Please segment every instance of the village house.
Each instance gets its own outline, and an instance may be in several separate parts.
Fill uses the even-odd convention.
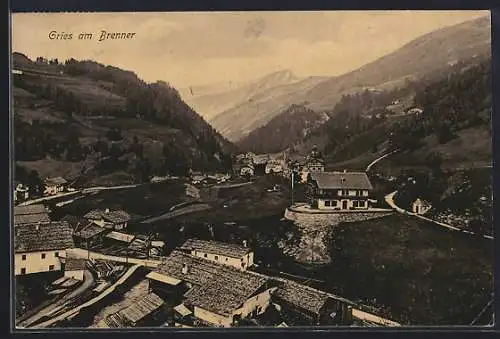
[[[49,178],[45,180],[45,187],[44,194],[49,195],[55,195],[65,190],[67,183],[67,181],[62,177],[56,177],[54,178]]]
[[[283,166],[281,162],[276,160],[271,160],[266,164],[265,173],[268,174],[278,174],[282,172],[283,172]]]
[[[117,210],[111,210],[108,208],[104,209],[97,209],[90,211],[84,215],[84,218],[89,220],[100,226],[117,230],[125,229],[128,225],[128,223],[131,219],[131,216],[126,211],[115,209]]]
[[[72,231],[69,225],[64,222],[52,222],[45,224],[33,224],[15,228],[14,246],[15,250],[15,260],[14,265],[15,275],[21,275],[44,272],[57,271],[61,270],[61,264],[60,257],[65,257],[67,249],[75,248],[72,236]]]
[[[160,296],[167,296],[168,300],[177,303],[176,310],[181,310],[186,317],[189,313],[196,322],[192,324],[177,324],[176,326],[201,325],[219,327],[229,327],[237,325],[240,319],[251,318],[265,312],[270,305],[271,293],[275,288],[267,278],[239,270],[191,255],[175,249],[154,271],[147,275],[149,282],[149,287],[152,291]]]
[[[14,206],[14,225],[15,227],[24,225],[50,223],[50,218],[48,212],[43,204],[35,204],[34,205],[18,206]]]
[[[96,246],[99,246],[103,244],[104,237],[110,232],[110,229],[105,228],[98,225],[94,223],[89,221],[86,225],[74,231],[73,235],[76,246],[82,248],[86,249],[90,249]]]
[[[300,172],[301,177],[301,181],[305,183],[307,180],[309,173],[325,172],[325,165],[324,160],[321,155],[316,146],[314,146],[310,155],[306,159],[302,166],[301,173]]]
[[[363,172],[324,172],[310,173],[307,180],[308,186],[306,195],[309,203],[312,208],[321,209],[328,209],[344,211],[351,210],[365,210],[369,208],[369,201],[370,193],[373,189],[367,174]]]
[[[215,262],[223,265],[230,266],[240,270],[245,270],[254,265],[254,254],[252,250],[246,246],[247,244],[245,240],[243,246],[221,242],[200,240],[196,239],[188,239],[179,249],[186,252],[194,256]]]
[[[25,201],[29,199],[29,187],[25,186],[21,183],[18,183],[16,182],[13,196],[14,200],[15,203]]]
[[[240,176],[254,176],[255,172],[254,165],[251,163],[246,163],[248,164],[243,164],[240,168]]]
[[[84,279],[84,272],[86,268],[86,260],[84,259],[74,258],[68,257],[65,259],[64,270],[64,276],[68,278],[71,278],[78,281],[83,281]]]
[[[432,208],[432,207],[431,203],[420,198],[417,198],[412,204],[412,212],[417,214],[422,215]]]
[[[286,324],[292,324],[295,326],[310,326],[347,325],[352,324],[352,309],[348,300],[335,299],[331,297],[326,293],[312,288],[308,286],[285,279],[280,279],[280,285],[272,295],[272,302],[279,311]]]

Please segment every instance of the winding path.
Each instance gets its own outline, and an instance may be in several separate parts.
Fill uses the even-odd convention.
[[[59,300],[53,303],[42,309],[32,316],[24,320],[17,325],[20,327],[28,327],[39,320],[46,316],[50,316],[50,314],[60,309],[62,309],[70,303],[73,299],[77,297],[83,293],[93,285],[94,279],[91,273],[87,269],[84,272],[84,280],[82,284],[73,291],[64,296]]]
[[[442,227],[456,231],[472,235],[476,235],[476,233],[460,228],[444,223],[440,222],[412,212],[407,211],[396,205],[394,201],[394,197],[397,193],[397,190],[385,196],[385,200],[389,206],[399,213],[408,215],[413,216],[418,218],[435,224]],[[491,240],[493,240],[493,237],[488,235],[483,235],[484,238]]]
[[[400,150],[398,149],[395,150],[390,152],[383,155],[379,157],[373,161],[366,167],[365,172],[369,172],[374,165],[380,161],[393,154],[397,153]]]

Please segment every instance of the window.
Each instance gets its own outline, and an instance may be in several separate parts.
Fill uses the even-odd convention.
[[[43,253],[41,255],[41,259],[45,259],[46,255],[47,254]]]
[[[258,294],[255,299],[256,299],[257,302],[258,300],[258,296],[259,298]]]
[[[325,206],[331,206],[331,202],[328,200],[325,201]]]
[[[228,260],[227,256],[225,259],[226,263]]]
[[[54,265],[49,265],[49,271],[55,270],[54,269]]]
[[[338,190],[338,196],[342,196],[342,190]]]
[[[22,256],[22,260],[26,260],[26,255],[23,254]]]
[[[241,264],[242,269],[243,268],[245,268],[245,264],[243,261]]]
[[[21,268],[21,275],[27,274],[26,273],[26,268]]]
[[[55,252],[54,255],[56,257],[60,256],[59,255],[59,252]]]
[[[218,260],[218,256],[216,254],[214,258],[216,260]]]
[[[205,252],[204,257],[205,258],[207,258],[207,254]]]
[[[355,200],[353,202],[353,207],[358,207],[358,202],[359,201]]]

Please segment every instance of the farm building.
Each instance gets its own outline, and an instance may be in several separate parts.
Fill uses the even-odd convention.
[[[186,252],[194,256],[215,262],[223,265],[230,266],[241,270],[245,270],[254,265],[254,254],[252,250],[246,246],[246,241],[241,245],[212,241],[193,239],[188,239],[179,249]]]
[[[431,203],[420,198],[417,198],[412,204],[412,212],[417,214],[422,215],[432,208],[432,207]]]
[[[254,176],[255,172],[255,169],[253,164],[251,163],[247,163],[249,164],[244,164],[244,165],[240,167],[240,176]]]
[[[192,314],[197,321],[210,326],[221,327],[230,327],[237,323],[238,319],[249,318],[265,312],[269,305],[273,286],[269,283],[269,279],[196,257],[178,250],[174,250],[155,270],[148,275],[150,289],[159,295],[168,295],[168,298],[178,304],[182,303]]]
[[[100,226],[90,221],[88,224],[80,228],[73,233],[76,246],[87,249],[89,249],[95,246],[102,244],[104,237],[111,231],[108,229]]]
[[[142,326],[148,326],[157,325],[158,321],[154,317],[160,313],[162,307],[165,303],[160,297],[153,293],[148,293],[148,294],[135,299],[129,306],[117,312],[110,315],[104,320],[106,327],[111,328],[118,328]]]
[[[86,260],[82,259],[72,258],[68,257],[65,261],[64,268],[64,276],[70,278],[80,281],[84,281],[84,272],[86,268]]]
[[[33,224],[15,228],[14,249],[15,247],[15,264],[14,262],[15,275],[20,275],[61,270],[61,265],[60,256],[65,257],[66,250],[74,247],[71,228],[66,222],[52,222],[45,224]]]
[[[117,230],[120,230],[126,228],[131,218],[130,214],[125,211],[117,209],[115,210],[111,210],[108,208],[104,209],[96,209],[88,212],[84,217],[100,226]]]
[[[370,192],[373,188],[367,175],[363,172],[326,172],[310,173],[307,182],[308,183],[307,196],[308,201],[312,208],[323,209],[328,209],[344,211],[349,210],[360,210],[369,208],[369,200]]]
[[[348,303],[341,300],[334,299],[327,294],[323,292],[289,280],[282,280],[279,286],[272,296],[272,303],[279,306],[280,312],[286,323],[290,323],[296,326],[300,325],[307,326],[321,325],[325,326],[330,325],[349,325],[351,322],[351,311]]]
[[[41,224],[50,222],[50,218],[47,210],[44,205],[40,204],[33,204],[35,205],[17,206],[14,207],[14,226],[19,226],[33,224]]]
[[[45,180],[45,187],[44,194],[49,195],[55,195],[65,190],[67,183],[66,179],[62,177],[56,177],[54,178],[49,178]]]

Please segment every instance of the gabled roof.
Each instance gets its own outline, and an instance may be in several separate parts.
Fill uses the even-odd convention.
[[[74,231],[74,232],[78,232],[86,227],[92,223],[90,221],[83,218],[71,215],[66,215],[59,221],[62,221],[67,222]]]
[[[67,257],[65,262],[65,266],[64,270],[67,271],[71,271],[84,270],[86,267],[86,261],[85,259],[73,258]]]
[[[202,252],[221,255],[239,259],[245,255],[251,252],[250,248],[239,245],[233,244],[214,241],[210,241],[195,239],[188,239],[179,249],[186,250],[194,250]]]
[[[14,215],[19,215],[34,214],[45,213],[47,212],[44,205],[42,204],[32,204],[34,205],[16,206],[14,208]]]
[[[191,283],[196,286],[186,294],[186,303],[194,306],[198,306],[215,313],[220,314],[227,314],[243,303],[263,286],[267,283],[268,279],[261,276],[253,275],[247,272],[240,271],[234,268],[222,265],[189,255],[180,251],[174,250],[155,270],[155,272],[172,278]],[[188,268],[187,273],[182,273],[182,268],[185,263]]]
[[[102,227],[91,222],[83,228],[74,234],[78,236],[83,239],[89,239],[100,234],[104,233],[109,232],[109,229]]]
[[[88,213],[84,215],[84,218],[91,219],[101,219],[101,218],[112,223],[121,223],[129,221],[131,218],[130,214],[125,211],[121,210],[109,210],[107,213],[107,210],[99,209],[95,209],[88,212]]]
[[[426,206],[427,207],[432,206],[432,204],[430,202],[420,198],[417,198],[413,203],[413,204],[417,204],[422,206]]]
[[[43,213],[33,214],[18,215],[14,215],[14,226],[33,224],[42,223],[46,223],[50,222],[50,218],[47,212]]]
[[[67,180],[62,177],[56,177],[54,178],[49,178],[45,180],[45,183],[48,185],[62,185],[67,183]]]
[[[149,293],[136,299],[126,308],[118,312],[119,315],[126,320],[131,323],[136,323],[143,319],[152,313],[160,308],[165,302],[157,295],[153,293]]]
[[[320,189],[364,189],[369,190],[373,189],[370,181],[366,173],[362,172],[318,172],[314,173],[310,173],[311,179],[313,181],[315,181]]]
[[[275,291],[274,296],[279,298],[294,306],[305,310],[318,315],[320,311],[330,297],[326,293],[310,288],[307,286],[288,280],[287,280]]]
[[[36,225],[27,225],[16,229],[14,240],[15,246],[15,253],[43,251],[73,248],[74,244],[72,236],[72,228],[65,222],[51,222],[51,223]]]

